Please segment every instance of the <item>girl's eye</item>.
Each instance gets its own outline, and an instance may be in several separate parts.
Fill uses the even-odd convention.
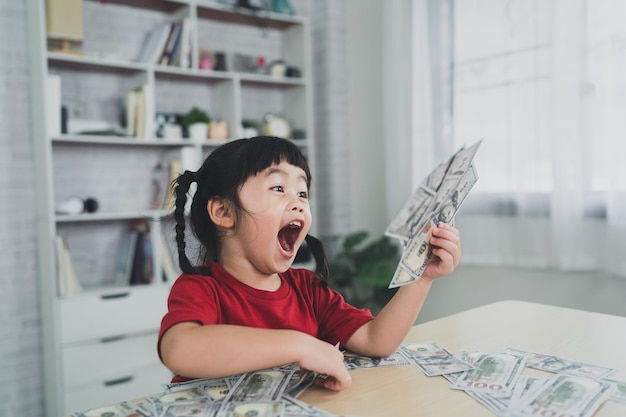
[[[282,192],[284,191],[282,186],[273,186],[275,187],[271,187],[271,190],[275,191]]]
[[[301,192],[299,192],[298,195],[300,198],[308,199],[308,192],[304,191]]]

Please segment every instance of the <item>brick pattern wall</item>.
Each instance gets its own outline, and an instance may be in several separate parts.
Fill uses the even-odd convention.
[[[0,385],[0,416],[43,416],[43,397],[37,267],[36,263],[35,198],[33,166],[33,142],[29,107],[35,98],[30,97],[26,1],[0,0],[0,124],[0,258]],[[347,151],[345,57],[344,1],[316,0],[292,0],[297,13],[309,17],[312,25],[313,71],[315,92],[314,111],[317,141],[316,152],[315,182],[318,191],[315,197],[321,203],[316,218],[320,235],[349,231],[349,215]],[[128,13],[120,13],[112,22],[120,28],[107,28],[107,36],[90,36],[85,39],[85,49],[107,49],[94,43],[103,41],[112,46],[110,50],[125,57],[134,56],[141,40],[124,38],[121,42],[111,38],[111,34],[124,34],[123,25],[137,25],[138,21],[130,8]],[[80,83],[76,83],[76,91],[69,91],[73,96],[63,98],[73,104],[71,111],[88,117],[93,114],[105,114],[107,119],[115,119],[106,105],[95,107],[90,97],[80,94]],[[97,3],[90,2],[85,9],[86,20],[97,16]],[[155,23],[156,16],[146,15],[140,21],[149,28]],[[114,47],[120,43],[124,48]]]
[[[9,0],[0,0],[0,87],[0,383],[3,388],[0,392],[0,416],[40,416],[43,412],[43,391],[41,379],[40,330],[36,252],[33,157],[33,142],[31,136],[28,43],[27,30],[26,3]]]
[[[320,237],[351,232],[350,213],[350,173],[347,88],[348,88],[346,55],[346,1],[323,0],[315,2],[315,8],[309,11],[312,29],[312,61],[314,81],[314,119],[316,142],[316,175],[315,179],[319,212],[315,218]]]

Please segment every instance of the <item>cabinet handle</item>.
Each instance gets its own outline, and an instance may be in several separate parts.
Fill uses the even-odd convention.
[[[126,376],[128,377],[124,377],[112,380],[106,381],[103,382],[104,386],[108,387],[112,386],[126,383],[130,382],[135,378],[132,376]]]
[[[100,343],[107,343],[114,342],[125,339],[127,337],[124,335],[116,335],[118,336],[105,337],[100,339]]]
[[[130,292],[124,292],[120,293],[110,294],[105,294],[101,295],[101,299],[106,300],[121,298],[128,297],[130,294]]]

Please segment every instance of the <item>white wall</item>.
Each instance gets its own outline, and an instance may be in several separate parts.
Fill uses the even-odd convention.
[[[348,30],[349,117],[351,178],[351,218],[353,230],[368,230],[373,238],[381,235],[392,218],[412,192],[412,177],[411,102],[411,0],[397,0],[384,2],[375,0],[348,0],[346,23]]]
[[[31,104],[27,33],[26,2],[7,0],[0,0],[0,87],[0,384],[3,388],[0,392],[0,416],[37,416],[41,414],[43,401],[41,375],[40,324],[38,304],[37,257],[35,235],[35,207],[33,147],[30,114]]]
[[[348,64],[349,141],[350,175],[350,190],[346,193],[351,200],[351,221],[353,230],[366,230],[375,235],[383,232],[386,226],[385,169],[386,165],[385,160],[383,114],[383,92],[382,88],[383,66],[383,27],[381,23],[381,14],[385,3],[377,0],[349,0],[346,15],[348,34],[347,38]]]

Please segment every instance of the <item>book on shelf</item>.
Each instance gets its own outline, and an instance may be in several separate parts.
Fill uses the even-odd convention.
[[[179,41],[182,27],[182,22],[174,22],[167,43],[159,61],[159,65],[169,65],[173,62],[173,58],[175,50]]]
[[[143,224],[136,227],[137,237],[133,262],[132,271],[129,284],[132,285],[140,285],[153,283],[153,243],[150,228],[146,225]]]
[[[167,186],[165,189],[163,204],[163,208],[167,210],[173,210],[175,207],[175,196],[171,185],[178,177],[181,173],[181,161],[176,158],[169,160]]]
[[[136,123],[135,136],[142,139],[145,135],[145,130],[146,108],[145,107],[146,101],[145,89],[142,87],[135,90],[136,92]]]
[[[118,247],[114,273],[114,281],[116,284],[121,286],[128,285],[131,279],[133,268],[133,264],[138,234],[136,230],[126,230],[120,240]]]
[[[82,292],[82,288],[76,276],[67,240],[64,237],[57,235],[55,239],[56,246],[57,276],[58,292],[60,297],[69,297]]]
[[[136,120],[137,104],[137,93],[136,89],[132,89],[127,92],[126,97],[126,120],[127,136],[135,136],[137,119]]]
[[[153,210],[174,210],[174,196],[172,188],[172,183],[178,177],[180,170],[180,160],[176,158],[173,158],[168,161],[159,161],[154,167],[152,171],[150,208]]]
[[[50,136],[57,136],[62,133],[61,122],[62,117],[61,114],[62,105],[61,100],[61,79],[60,75],[54,74],[48,74],[46,82],[47,93],[46,96],[46,108],[47,116],[46,120],[47,128],[47,134]]]
[[[159,251],[163,273],[163,281],[173,283],[178,277],[180,273],[174,265],[172,254],[163,233],[159,233]]]
[[[132,89],[127,92],[125,104],[126,108],[126,132],[127,136],[141,138],[145,138],[147,133],[151,131],[152,122],[149,120],[153,103],[153,90],[151,85],[145,85],[140,87]]]
[[[157,26],[147,33],[145,37],[139,52],[136,58],[136,61],[154,64],[159,62],[170,35],[173,24],[172,22],[167,22]]]
[[[177,53],[177,58],[175,64],[183,68],[191,68],[191,19],[187,17],[182,20],[182,28],[181,37]]]
[[[187,68],[191,67],[191,20],[188,16],[178,21],[174,21],[161,24],[149,31],[145,37],[139,52],[136,57],[136,61],[162,65],[176,66]]]

